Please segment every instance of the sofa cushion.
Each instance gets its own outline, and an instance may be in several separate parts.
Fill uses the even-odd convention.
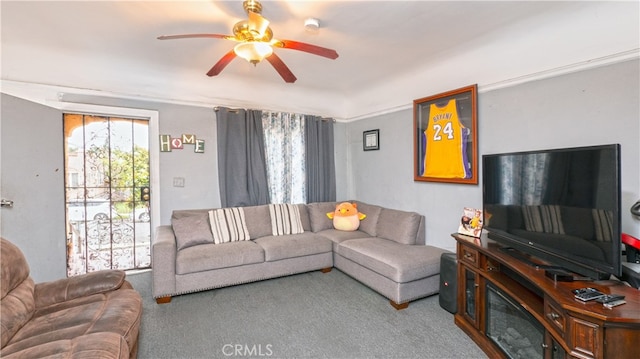
[[[235,207],[231,208],[227,208],[211,210],[208,212],[209,216],[209,221],[211,226],[211,230],[215,244],[219,244],[229,242],[249,240],[250,236],[247,228],[243,209],[239,207]]]
[[[31,277],[29,277],[29,267],[23,254],[18,247],[5,239],[1,239],[0,252],[0,276],[1,306],[0,318],[1,332],[1,343],[3,348],[14,335],[19,330],[30,320],[35,310],[35,302],[34,291],[35,285]]]
[[[366,218],[360,221],[359,231],[360,230],[372,236],[377,236],[377,226],[379,217],[382,210],[382,207],[362,202],[357,202],[358,207],[358,211],[366,215]]]
[[[311,232],[304,232],[306,233],[282,236],[269,236],[256,239],[254,242],[264,249],[265,257],[265,261],[275,261],[284,259],[324,253],[332,251],[332,242],[328,239]]]
[[[317,234],[330,240],[334,243],[334,249],[336,244],[338,244],[344,241],[357,238],[361,238],[370,237],[370,235],[360,230],[352,231],[344,231],[333,229],[328,229],[316,233]]]
[[[124,338],[116,333],[100,332],[69,339],[58,340],[41,344],[7,355],[3,354],[3,359],[22,358],[99,358],[103,359],[112,358],[125,358],[129,357],[130,349]],[[6,351],[8,353],[13,348],[9,347]]]
[[[176,260],[176,274],[185,274],[235,266],[264,262],[264,252],[262,248],[253,241],[237,241],[218,244],[207,244],[188,248],[177,253]]]
[[[336,206],[339,202],[316,202],[307,205],[309,213],[309,217],[311,225],[311,230],[314,232],[318,232],[322,230],[331,229],[333,228],[333,221],[327,217],[327,213],[335,211]]]
[[[176,240],[177,249],[179,250],[200,244],[209,243],[213,243],[214,240],[212,235],[207,212],[195,212],[188,215],[184,215],[172,216],[171,221]]]
[[[300,213],[297,205],[293,204],[270,204],[269,207],[272,229],[272,235],[280,235],[299,234],[304,232],[304,230],[301,222]]]
[[[75,338],[94,333],[114,333],[124,338],[131,349],[136,345],[142,312],[142,301],[140,295],[133,289],[121,289],[114,291],[82,297],[48,306],[37,310],[30,321],[16,334],[2,351],[4,355],[53,342],[71,340]]]
[[[126,273],[121,270],[101,270],[84,274],[52,281],[39,283],[35,286],[35,290],[34,294],[37,308],[41,308],[47,306],[89,295],[105,293],[122,288],[131,287],[129,282],[126,281]]]
[[[269,210],[269,205],[259,205],[257,206],[253,206],[243,207],[245,215],[245,220],[248,231],[249,231],[250,239],[254,239],[266,236],[272,236],[272,231],[271,220]],[[300,220],[304,231],[311,231],[309,216],[306,204],[297,204],[298,209],[300,216]]]
[[[195,214],[203,214],[208,215],[208,213],[209,209],[186,209],[182,210],[174,210],[172,213],[172,220],[175,218],[180,218],[194,215]]]
[[[245,220],[251,239],[259,238],[265,236],[271,235],[271,222],[270,218],[268,205],[259,205],[255,206],[243,207],[245,215]]]
[[[399,243],[411,245],[416,244],[416,239],[422,218],[420,214],[413,212],[409,212],[392,209],[382,208],[378,220],[376,229],[377,237],[391,240]]]
[[[21,328],[28,323],[35,311],[34,290],[34,281],[29,277],[19,285],[2,298],[0,318],[0,324],[2,329],[1,334],[1,341],[3,348]],[[3,262],[6,259],[2,257]]]
[[[386,277],[398,283],[404,283],[440,274],[440,257],[446,250],[431,246],[417,245],[407,245],[384,239],[371,237],[367,238],[354,239],[343,242],[337,246],[336,253],[343,257]]]
[[[300,215],[300,218],[304,231],[312,231],[310,221],[308,208],[306,204],[297,204]]]

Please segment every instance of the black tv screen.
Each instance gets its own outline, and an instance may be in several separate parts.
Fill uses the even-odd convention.
[[[490,238],[506,246],[544,260],[552,266],[556,266],[584,276],[600,279],[621,275],[621,255],[620,202],[621,195],[620,164],[620,144],[483,155],[483,194],[484,226]]]

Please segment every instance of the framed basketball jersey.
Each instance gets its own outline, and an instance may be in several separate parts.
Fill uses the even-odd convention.
[[[414,100],[414,181],[420,181],[451,182],[477,184],[477,153],[476,84],[464,88],[422,99]]]
[[[460,122],[456,105],[456,99],[451,99],[442,106],[439,106],[436,102],[430,105],[429,117],[427,123],[427,127],[424,132],[425,149],[423,171],[421,176],[426,177],[457,178],[461,178],[465,179],[471,177],[471,172],[470,163],[468,162],[466,149],[469,133],[468,129]]]

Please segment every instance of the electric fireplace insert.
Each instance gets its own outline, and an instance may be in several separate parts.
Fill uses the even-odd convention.
[[[486,284],[486,310],[487,316],[485,332],[487,336],[492,341],[510,358],[543,358],[543,353],[544,329],[542,325],[513,299],[505,293],[490,283]]]

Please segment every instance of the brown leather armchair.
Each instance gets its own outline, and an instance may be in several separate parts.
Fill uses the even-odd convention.
[[[71,357],[76,358],[137,358],[138,338],[142,312],[142,301],[140,296],[125,279],[125,273],[117,270],[107,270],[74,277],[36,284],[29,274],[29,267],[21,251],[13,244],[7,240],[0,238],[1,300],[0,322],[1,326],[1,342],[0,357],[5,358]]]

